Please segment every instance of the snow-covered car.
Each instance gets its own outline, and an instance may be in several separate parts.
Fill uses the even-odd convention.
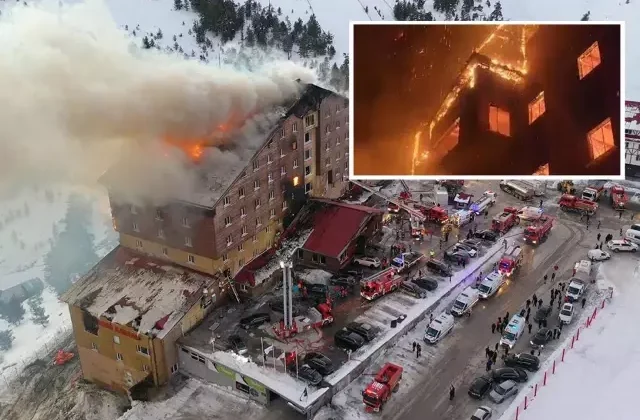
[[[492,409],[486,406],[479,406],[471,417],[470,420],[489,420],[492,416]]]
[[[599,249],[595,249],[588,251],[588,256],[589,260],[594,261],[603,261],[608,260],[611,258],[611,254],[605,251],[603,251]]]
[[[466,252],[470,257],[474,258],[478,255],[478,251],[477,248],[474,248],[464,243],[458,242],[460,243],[455,244],[453,248],[455,252],[456,251],[461,250]]]
[[[612,240],[607,243],[607,247],[614,252],[636,252],[638,249],[638,245],[624,240]]]
[[[378,258],[374,257],[370,257],[362,256],[360,257],[355,257],[353,261],[356,264],[372,268],[378,268],[381,266],[381,262]]]
[[[518,388],[516,382],[511,380],[507,380],[507,381],[500,383],[495,384],[493,388],[489,394],[489,399],[496,403],[501,403],[509,397],[516,394],[518,392]]]
[[[559,319],[561,323],[567,324],[571,323],[573,316],[574,311],[574,307],[572,303],[564,303],[559,313]]]

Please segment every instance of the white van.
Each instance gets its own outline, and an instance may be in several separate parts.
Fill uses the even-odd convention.
[[[457,227],[461,227],[469,223],[473,220],[474,215],[472,211],[466,210],[460,210],[453,214],[451,218],[453,222]]]
[[[485,277],[482,281],[478,287],[479,297],[482,299],[486,299],[494,295],[506,281],[506,277],[502,274],[496,271],[494,271]]]
[[[588,279],[591,275],[592,269],[592,265],[591,261],[587,260],[581,260],[574,265],[574,267],[577,276],[577,273],[581,273],[585,274]]]
[[[517,340],[520,338],[524,331],[526,322],[524,317],[523,317],[516,313],[511,319],[505,329],[503,335],[500,340],[500,345],[504,346],[508,346],[509,348],[513,348]]]
[[[478,290],[473,288],[469,286],[462,291],[458,296],[454,302],[450,312],[455,316],[462,316],[470,311],[475,305],[479,299],[479,294]]]
[[[453,327],[454,323],[454,317],[446,312],[443,312],[430,323],[425,332],[424,341],[430,344],[435,344],[447,334],[450,332]]]
[[[542,216],[543,212],[542,208],[528,206],[524,207],[518,211],[517,215],[520,220],[529,221],[537,220]]]
[[[633,224],[625,233],[625,239],[631,242],[638,244],[640,244],[640,225],[637,224]]]

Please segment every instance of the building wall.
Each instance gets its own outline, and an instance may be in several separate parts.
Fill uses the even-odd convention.
[[[343,97],[336,95],[331,95],[323,100],[320,107],[319,118],[318,136],[315,146],[316,158],[314,163],[316,167],[313,195],[317,197],[332,198],[339,198],[346,190],[348,181],[349,141],[349,114],[348,101]]]
[[[550,167],[554,175],[567,175],[583,173],[591,160],[587,138],[587,133],[609,117],[612,121],[614,134],[618,147],[621,134],[620,119],[620,36],[619,29],[610,25],[598,26],[572,26],[541,27],[530,40],[527,47],[531,66],[528,73],[528,77],[531,83],[538,84],[544,91],[547,112],[541,117],[540,123],[546,126],[544,130],[546,135],[538,134],[539,140],[546,140],[550,151]],[[580,81],[578,66],[578,57],[588,49],[597,40],[602,58],[601,64]],[[614,161],[619,161],[619,149],[615,154]]]

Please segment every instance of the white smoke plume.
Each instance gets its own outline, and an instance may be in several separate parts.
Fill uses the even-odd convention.
[[[62,5],[55,1],[12,7],[0,17],[0,182],[55,180],[91,183],[96,181],[108,167],[119,161],[122,170],[114,179],[129,195],[182,188],[193,179],[182,153],[161,154],[159,146],[163,139],[190,140],[208,137],[217,126],[230,120],[244,121],[297,94],[300,85],[294,81],[313,82],[313,74],[308,70],[289,62],[275,63],[255,74],[221,69],[199,62],[140,48],[139,41],[118,28],[102,1],[91,1]],[[239,161],[235,151],[214,151],[206,156],[207,163],[224,167]],[[172,191],[164,191],[160,196],[170,196]],[[167,175],[175,182],[167,182]]]

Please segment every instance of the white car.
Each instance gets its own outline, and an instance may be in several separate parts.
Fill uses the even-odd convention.
[[[486,406],[479,406],[471,417],[470,420],[487,420],[491,418],[492,416],[492,409]]]
[[[565,324],[569,324],[571,323],[574,312],[574,307],[572,303],[564,303],[559,313],[559,321]]]
[[[463,243],[458,243],[454,244],[453,251],[455,252],[461,250],[467,253],[470,257],[474,258],[476,257],[478,252],[477,249],[475,249]]]
[[[612,240],[607,243],[607,247],[614,252],[636,252],[638,249],[638,245],[624,240]]]
[[[603,261],[608,260],[611,258],[611,254],[605,251],[603,251],[599,249],[595,249],[588,251],[588,256],[589,260],[594,261]]]
[[[364,257],[358,257],[354,258],[353,263],[361,265],[367,267],[374,268],[378,268],[381,266],[381,262],[378,258],[374,257],[368,257],[362,256]]]

